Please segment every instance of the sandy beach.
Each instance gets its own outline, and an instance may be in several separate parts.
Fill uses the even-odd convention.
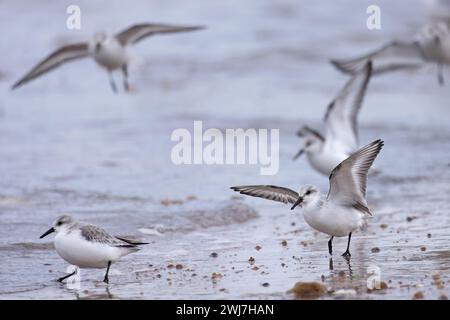
[[[450,293],[450,200],[450,131],[449,84],[439,87],[434,70],[403,72],[372,78],[359,119],[361,145],[382,137],[386,145],[374,165],[381,173],[368,179],[368,202],[374,214],[366,229],[353,234],[350,262],[341,257],[347,238],[335,238],[332,261],[327,252],[328,237],[311,229],[304,221],[300,210],[291,211],[287,205],[236,195],[229,186],[249,184],[275,184],[297,189],[304,184],[315,184],[326,194],[329,180],[311,169],[305,158],[291,160],[301,144],[295,133],[304,123],[319,129],[326,107],[347,79],[329,64],[329,58],[352,56],[374,48],[392,38],[412,36],[426,20],[421,1],[400,1],[394,6],[388,1],[381,1],[383,28],[372,32],[365,27],[367,3],[358,1],[320,6],[314,1],[237,1],[196,0],[182,6],[170,0],[135,1],[131,7],[120,1],[78,1],[83,13],[82,30],[72,31],[65,28],[65,6],[47,2],[4,1],[0,3],[0,25],[9,31],[1,42],[0,87],[0,299],[301,299],[289,291],[298,282],[318,282],[326,288],[320,299],[446,299]],[[11,84],[59,44],[88,39],[98,29],[114,33],[139,20],[208,26],[206,30],[183,35],[154,37],[134,47],[130,73],[131,93],[112,94],[106,74],[90,61],[69,64],[18,90],[10,91]],[[261,176],[258,165],[174,165],[171,160],[171,134],[177,127],[192,130],[195,119],[203,121],[204,128],[275,128],[280,130],[280,169],[275,176]],[[140,251],[126,257],[111,267],[109,287],[102,283],[103,270],[81,270],[81,288],[73,289],[53,281],[64,274],[68,265],[55,252],[50,238],[38,239],[58,215],[68,213],[81,220],[101,226],[116,235],[136,237],[151,243]],[[368,290],[367,283],[375,267],[383,284],[381,290]]]

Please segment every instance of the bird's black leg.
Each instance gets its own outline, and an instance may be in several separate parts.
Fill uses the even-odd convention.
[[[329,254],[332,255],[332,243],[334,236],[331,236],[331,237],[328,242],[328,246]]]
[[[127,64],[125,64],[122,66],[123,78],[123,83],[124,89],[128,92],[130,88],[129,89],[128,76],[128,68]]]
[[[351,238],[352,233],[350,232],[348,236],[348,243],[346,251],[344,252],[342,256],[346,257],[350,257],[351,255],[349,250]]]
[[[77,269],[74,270],[76,271],[74,271],[68,275],[62,277],[57,279],[58,282],[61,282],[70,277],[76,274],[77,273]]]
[[[109,283],[109,279],[108,275],[111,264],[111,261],[109,261],[107,267],[106,273],[103,281],[108,284]]]
[[[438,71],[438,81],[441,86],[444,85],[445,80],[444,82],[443,69],[443,65],[442,63],[438,63],[438,67],[437,65]]]
[[[117,93],[117,87],[116,85],[111,71],[108,71],[108,73],[110,85],[114,93]]]

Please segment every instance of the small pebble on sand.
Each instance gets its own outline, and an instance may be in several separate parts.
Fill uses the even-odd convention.
[[[210,254],[210,258],[211,257],[215,258],[218,257],[218,253],[214,252]]]
[[[270,286],[270,284],[266,282],[266,283],[261,284],[263,285],[261,286],[266,287]]]
[[[385,229],[389,226],[386,224],[380,224],[380,228]]]
[[[175,205],[179,205],[183,204],[183,201],[174,199],[164,199],[160,201],[161,204],[165,206]]]
[[[414,300],[422,299],[424,298],[424,294],[420,291],[419,291],[415,293],[413,297]]]
[[[315,299],[319,298],[325,294],[327,290],[325,286],[317,282],[297,282],[294,287],[290,290],[289,289],[288,293],[293,293],[297,299]]]
[[[218,272],[213,272],[211,277],[213,281],[214,280],[218,280],[222,278],[222,274]]]
[[[262,247],[258,245],[256,247],[255,245],[255,250],[259,251],[260,249],[261,251]]]
[[[183,265],[181,264],[177,264],[175,268],[178,270],[183,269]]]
[[[376,247],[375,247],[371,249],[371,252],[374,253],[379,253],[380,252],[380,248]]]
[[[281,243],[282,246],[287,246],[288,244],[289,243],[285,240],[284,239]]]
[[[420,250],[423,252],[427,250],[428,249],[424,246],[421,246]]]

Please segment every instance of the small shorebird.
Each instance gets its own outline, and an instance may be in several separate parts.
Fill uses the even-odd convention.
[[[107,268],[103,282],[109,283],[108,275],[111,264],[119,259],[123,256],[139,250],[138,246],[149,243],[138,242],[117,237],[110,235],[103,229],[96,226],[79,222],[75,219],[68,215],[64,215],[57,218],[52,227],[39,238],[41,239],[51,233],[56,232],[54,242],[55,248],[59,256],[69,263],[80,268]],[[76,274],[77,270],[73,271],[75,272],[57,279],[60,282]]]
[[[87,57],[93,58],[96,63],[107,70],[111,87],[114,92],[118,91],[111,72],[115,70],[121,69],[123,74],[123,83],[125,91],[129,91],[128,76],[128,68],[129,58],[127,52],[129,46],[136,43],[145,38],[156,34],[186,32],[204,29],[204,27],[198,26],[181,26],[161,24],[138,24],[132,26],[113,36],[110,36],[104,33],[96,33],[92,41],[88,42],[76,43],[63,46],[55,51],[39,63],[13,85],[11,89],[15,89],[66,62]]]
[[[351,155],[359,148],[357,117],[363,101],[372,72],[372,63],[369,61],[362,70],[354,75],[345,85],[334,100],[328,106],[324,119],[325,137],[317,131],[306,126],[298,131],[297,135],[303,138],[303,146],[294,157],[295,160],[305,153],[311,166],[319,172],[328,176],[337,165]]]
[[[425,62],[437,63],[437,75],[439,84],[444,85],[443,66],[450,63],[450,31],[447,25],[443,22],[426,26],[412,41],[392,41],[378,49],[362,56],[350,59],[334,60],[330,62],[339,70],[345,73],[352,74],[359,71],[369,59],[374,62],[374,74],[380,74],[398,70],[417,69],[423,66]]]
[[[332,242],[334,237],[348,236],[347,248],[343,255],[345,257],[351,257],[349,249],[352,232],[362,227],[365,223],[365,215],[372,215],[368,207],[366,196],[367,173],[383,145],[383,141],[377,140],[362,148],[338,165],[332,172],[329,178],[330,188],[327,196],[323,195],[316,186],[308,185],[301,187],[299,193],[287,188],[270,185],[255,185],[231,187],[231,189],[242,194],[258,197],[280,202],[293,204],[291,210],[300,205],[303,209],[304,220],[314,229],[331,236],[328,243],[329,254],[332,255]]]

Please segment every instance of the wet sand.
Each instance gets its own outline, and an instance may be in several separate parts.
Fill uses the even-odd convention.
[[[358,26],[364,23],[365,6],[330,7],[329,12],[312,4],[300,10],[293,0],[275,5],[268,1],[249,1],[247,6],[236,12],[237,1],[215,7],[203,0],[187,8],[175,10],[164,1],[151,1],[156,12],[145,15],[146,1],[139,2],[124,15],[119,4],[112,5],[107,14],[97,5],[80,4],[97,20],[89,19],[79,33],[70,33],[56,24],[61,13],[49,3],[41,8],[45,15],[21,14],[23,5],[11,1],[0,4],[0,21],[5,21],[5,14],[18,13],[11,34],[0,51],[11,58],[0,66],[0,252],[0,299],[294,299],[299,297],[287,292],[298,282],[318,282],[326,287],[322,299],[412,299],[421,295],[426,299],[446,298],[449,294],[450,162],[449,87],[439,87],[433,72],[400,73],[373,79],[360,116],[360,139],[362,144],[381,137],[387,143],[375,164],[382,174],[369,178],[368,197],[374,215],[367,228],[352,237],[351,260],[347,261],[339,255],[345,251],[346,238],[335,239],[332,269],[327,251],[328,236],[312,231],[303,220],[300,210],[291,211],[289,206],[240,196],[228,189],[231,185],[252,184],[279,184],[295,189],[306,183],[316,184],[324,193],[328,190],[328,180],[311,169],[304,158],[294,163],[292,158],[300,143],[294,132],[304,123],[318,128],[326,106],[346,79],[327,63],[328,58],[343,56],[376,47],[384,39],[413,33],[422,21],[419,6],[400,6],[385,11],[383,30],[374,35]],[[111,94],[104,73],[88,62],[67,66],[18,91],[8,91],[11,82],[62,40],[82,38],[110,23],[112,17],[116,18],[112,30],[119,30],[133,21],[147,20],[206,24],[210,28],[202,34],[155,38],[135,48],[136,62],[132,68],[132,94]],[[203,120],[204,128],[280,128],[280,170],[276,176],[259,176],[259,166],[176,166],[170,160],[170,133],[177,128],[192,129],[194,120]],[[65,272],[67,264],[58,257],[49,239],[37,239],[61,213],[69,213],[84,221],[100,225],[116,235],[135,236],[151,243],[139,252],[126,257],[112,266],[108,288],[102,282],[104,270],[81,270],[81,289],[71,289],[54,281]],[[26,44],[12,38],[27,29],[28,23],[39,23],[42,30]],[[374,267],[378,269],[384,289],[367,291],[367,281]],[[24,46],[38,48],[31,53]]]

